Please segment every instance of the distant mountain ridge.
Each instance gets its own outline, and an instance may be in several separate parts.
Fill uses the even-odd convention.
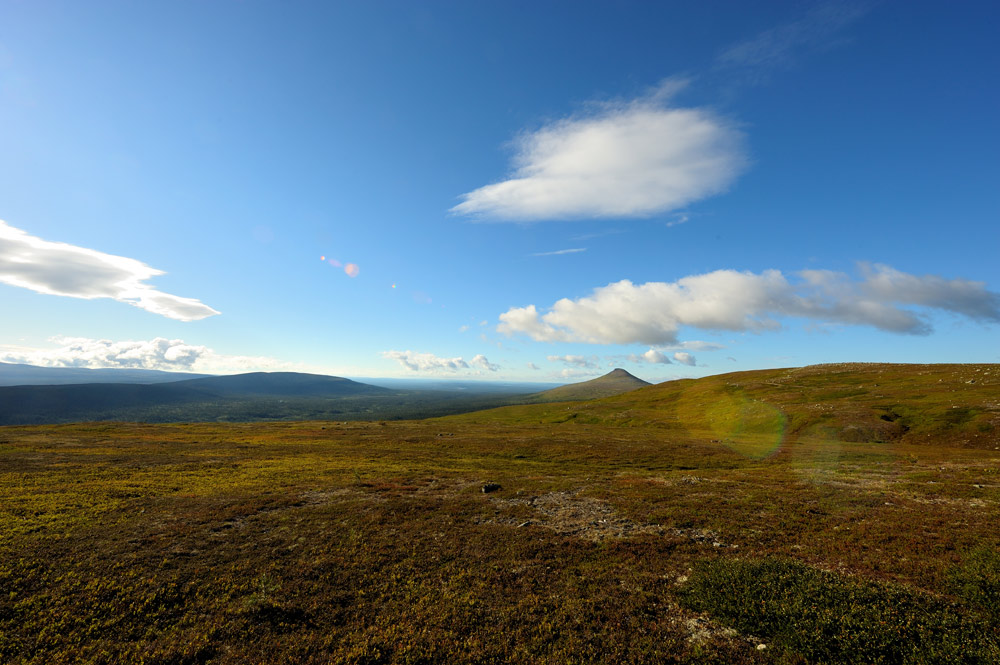
[[[227,406],[242,401],[253,400],[259,403],[281,399],[323,399],[367,396],[393,395],[395,391],[338,377],[288,372],[256,372],[226,376],[215,376],[153,384],[101,383],[62,385],[25,385],[0,387],[0,425],[63,422],[87,420],[128,419],[136,409],[154,410],[158,408],[190,404],[214,404],[214,410],[224,415]],[[261,417],[267,418],[267,406],[257,409]]]
[[[182,389],[192,389],[206,392],[221,396],[261,395],[272,396],[297,396],[319,397],[366,394],[390,394],[392,390],[339,377],[324,375],[290,372],[255,372],[234,375],[214,376],[177,381],[169,385]]]
[[[617,395],[648,386],[652,384],[636,377],[624,369],[616,368],[607,374],[592,380],[562,386],[531,395],[527,401],[538,402],[573,401],[595,399]]]
[[[59,385],[105,383],[140,384],[164,383],[213,376],[208,374],[190,373],[131,368],[101,368],[97,369],[74,367],[46,367],[24,364],[0,362],[0,386],[39,385]]]

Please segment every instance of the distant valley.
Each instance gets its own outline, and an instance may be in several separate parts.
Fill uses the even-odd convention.
[[[550,391],[534,392],[538,385],[463,381],[384,380],[388,387],[332,376],[290,372],[260,372],[223,376],[196,375],[145,370],[117,369],[44,368],[25,365],[0,364],[0,425],[50,424],[85,421],[191,422],[237,422],[275,420],[359,420],[408,419],[447,415],[508,405],[548,401],[612,395],[646,384],[638,379],[623,380],[621,369],[584,384],[583,392],[559,394]]]

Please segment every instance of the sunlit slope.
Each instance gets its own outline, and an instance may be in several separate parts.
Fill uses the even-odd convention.
[[[1000,364],[933,365],[846,363],[787,369],[751,371],[669,382],[594,401],[509,407],[451,418],[469,422],[597,424],[654,427],[727,442],[743,440],[765,444],[806,438],[845,441],[891,441],[909,443],[933,443],[986,448],[1000,447]]]
[[[605,375],[591,380],[558,387],[529,396],[528,400],[534,402],[551,402],[587,400],[613,396],[629,392],[652,384],[636,377],[623,369],[617,368]]]

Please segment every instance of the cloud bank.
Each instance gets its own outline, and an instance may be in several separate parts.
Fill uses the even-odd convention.
[[[504,181],[482,187],[461,196],[462,202],[451,209],[455,213],[505,221],[526,221],[577,218],[642,217],[670,211],[725,190],[746,166],[741,135],[732,125],[704,108],[671,108],[666,102],[669,95],[683,84],[668,80],[655,94],[628,102],[602,104],[595,113],[564,119],[525,134],[515,141],[514,173]]]
[[[0,282],[46,294],[88,299],[108,298],[129,304],[166,317],[183,321],[202,319],[220,313],[196,299],[177,296],[159,291],[147,284],[146,280],[165,273],[136,260],[64,243],[47,241],[15,228],[0,219]]]
[[[499,365],[490,363],[484,355],[478,354],[468,361],[460,357],[448,358],[437,356],[429,352],[400,351],[390,350],[381,352],[382,357],[396,361],[402,366],[411,371],[429,373],[452,373],[462,370],[474,369],[495,372],[501,369]]]
[[[149,340],[131,340],[119,341],[74,337],[56,337],[51,339],[58,347],[51,349],[0,349],[0,361],[50,367],[115,368],[150,369],[172,371],[215,373],[227,373],[301,368],[267,357],[235,356],[220,354],[205,346],[189,344],[179,339],[170,340],[160,337]]]
[[[564,297],[543,314],[533,305],[512,308],[499,316],[498,331],[509,335],[524,334],[538,341],[665,345],[676,344],[679,327],[686,326],[707,330],[760,332],[780,328],[779,317],[805,318],[818,323],[871,326],[887,332],[924,335],[933,331],[924,314],[907,307],[945,311],[983,323],[1000,323],[1000,294],[986,290],[984,283],[929,275],[920,276],[904,273],[884,265],[860,264],[858,280],[840,272],[821,270],[801,270],[792,281],[777,269],[756,273],[725,270],[685,277],[673,282],[652,282],[638,285],[626,280],[595,289],[591,295],[573,300]]]

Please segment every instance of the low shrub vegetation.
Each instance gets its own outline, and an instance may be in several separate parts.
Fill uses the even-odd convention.
[[[998,663],[1000,456],[995,432],[974,438],[978,422],[998,417],[992,369],[958,367],[912,379],[901,370],[757,373],[645,389],[600,401],[523,406],[427,421],[147,424],[122,422],[0,427],[0,664],[37,665],[68,663],[456,663],[715,663],[728,665],[826,663]],[[848,388],[861,375],[879,390],[863,410]],[[976,408],[936,425],[927,413],[965,405]],[[850,425],[879,436],[851,441],[840,435]],[[808,391],[830,392],[831,403],[809,403]],[[976,387],[963,403],[961,386]]]
[[[723,558],[698,563],[689,586],[682,593],[683,604],[693,609],[708,612],[741,632],[757,636],[805,662],[904,664],[996,663],[1000,657],[1000,636],[997,626],[965,605],[899,585],[852,578],[846,575],[819,570],[799,562],[777,559],[754,560]],[[974,585],[982,580],[972,571],[966,573]]]

